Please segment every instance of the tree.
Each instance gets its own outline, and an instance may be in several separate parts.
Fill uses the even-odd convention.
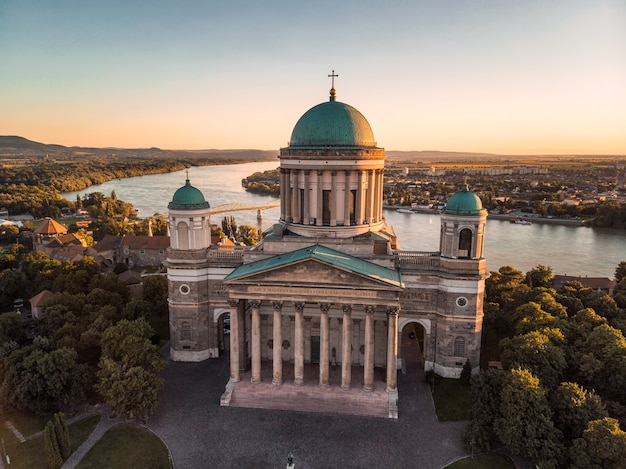
[[[65,460],[70,456],[71,452],[71,446],[69,433],[64,414],[59,412],[54,414],[53,420],[56,439],[57,439],[58,446],[62,459]]]
[[[560,442],[561,434],[555,427],[551,419],[552,413],[544,390],[539,383],[539,379],[533,376],[528,370],[518,368],[509,371],[506,375],[502,389],[500,405],[500,416],[494,420],[494,430],[501,441],[505,443],[513,453],[526,458],[543,468],[552,468],[557,467],[562,456],[563,448]]]
[[[552,389],[558,385],[563,371],[567,365],[564,352],[559,345],[565,341],[560,329],[543,329],[545,330],[534,331],[508,339],[503,339],[500,346],[502,350],[501,359],[503,367],[507,369],[524,368],[528,370],[538,377],[545,388]]]
[[[601,324],[593,329],[587,338],[584,347],[585,352],[580,365],[582,383],[594,388],[605,400],[614,400],[626,405],[626,397],[623,390],[626,389],[626,340],[620,331],[606,324]]]
[[[600,398],[594,391],[587,391],[576,383],[564,382],[559,385],[550,398],[551,407],[554,412],[554,421],[555,425],[563,434],[566,442],[570,442],[577,438],[580,438],[587,427],[589,421],[603,418],[608,416]]]
[[[539,264],[535,267],[526,273],[526,280],[528,285],[532,288],[541,287],[550,288],[552,284],[553,273],[551,267]]]
[[[222,230],[229,239],[235,239],[237,231],[237,224],[234,216],[225,216],[222,221]]]
[[[49,469],[57,469],[61,467],[63,463],[59,448],[54,425],[52,421],[48,421],[45,427],[44,434],[44,443],[47,461]]]
[[[162,385],[162,380],[157,374],[164,366],[164,361],[159,352],[158,348],[149,341],[153,331],[145,319],[141,318],[135,321],[121,320],[115,325],[110,327],[104,332],[102,340],[102,355],[99,365],[97,389],[105,400],[118,415],[126,415],[131,418],[142,417],[155,412],[158,404],[158,391]]]
[[[8,312],[6,313],[0,313],[0,344],[11,341],[21,343],[27,338],[21,323],[20,316],[14,312]]]
[[[626,260],[624,260],[620,262],[616,268],[615,273],[615,278],[616,282],[620,282],[624,279],[626,278]]]
[[[472,442],[474,447],[487,451],[490,451],[490,444],[493,426],[493,423],[499,415],[501,402],[500,398],[505,372],[499,369],[489,368],[472,377],[472,381],[471,394],[472,398],[471,419],[466,431],[465,438],[465,442]]]
[[[606,418],[590,421],[581,438],[575,440],[570,452],[570,457],[572,462],[571,469],[622,469],[626,460],[626,432],[620,429],[618,422],[612,418],[604,417]]]

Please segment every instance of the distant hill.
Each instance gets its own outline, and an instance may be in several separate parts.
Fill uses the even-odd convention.
[[[0,158],[28,158],[36,156],[67,157],[84,157],[90,155],[106,156],[113,155],[120,157],[174,158],[227,160],[264,161],[277,159],[278,151],[271,151],[251,149],[228,149],[224,150],[216,149],[194,150],[166,150],[154,147],[129,149],[125,148],[99,148],[74,146],[70,147],[54,144],[46,144],[29,140],[20,136],[0,136]]]

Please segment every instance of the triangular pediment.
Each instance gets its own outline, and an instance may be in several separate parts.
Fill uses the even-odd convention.
[[[360,289],[402,290],[403,286],[399,272],[331,249],[316,246],[247,264],[242,265],[225,279],[225,283],[230,284],[280,285]]]

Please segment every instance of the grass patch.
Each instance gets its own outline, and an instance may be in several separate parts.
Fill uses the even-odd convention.
[[[167,448],[159,438],[151,432],[141,427],[127,424],[122,424],[114,427],[105,433],[103,437],[99,440],[78,465],[77,469],[100,469],[104,467],[111,469],[170,469],[168,452]]]
[[[503,455],[495,453],[488,453],[466,458],[455,462],[445,467],[445,469],[514,469],[515,465],[509,458]]]
[[[2,421],[0,425],[0,437],[4,439],[6,453],[10,458],[11,464],[10,469],[19,469],[45,468],[47,464],[43,436],[21,443],[9,429],[4,424],[4,420],[10,420],[25,437],[32,434],[42,431],[49,418],[38,417],[29,412],[24,412],[4,407],[2,415]],[[96,415],[84,418],[68,426],[71,442],[72,451],[76,450],[86,439],[98,423],[100,416]]]
[[[471,402],[471,387],[463,384],[460,379],[447,379],[438,377],[435,382],[433,396],[437,416],[440,421],[450,421],[469,420],[470,416]]]
[[[100,414],[92,415],[68,425],[68,429],[70,437],[71,447],[72,453],[77,450],[84,441],[88,438],[100,421]]]

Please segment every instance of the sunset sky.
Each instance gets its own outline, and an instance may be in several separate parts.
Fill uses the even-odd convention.
[[[170,149],[246,148],[275,149],[286,146],[296,121],[309,108],[328,99],[331,69],[336,71],[337,99],[358,108],[370,122],[378,145],[390,150],[430,150],[525,154],[626,154],[626,2],[622,0],[541,0],[405,1],[339,0],[331,1],[145,0],[99,1],[1,0],[0,5],[0,135],[17,135],[45,143],[102,147],[158,147]]]

